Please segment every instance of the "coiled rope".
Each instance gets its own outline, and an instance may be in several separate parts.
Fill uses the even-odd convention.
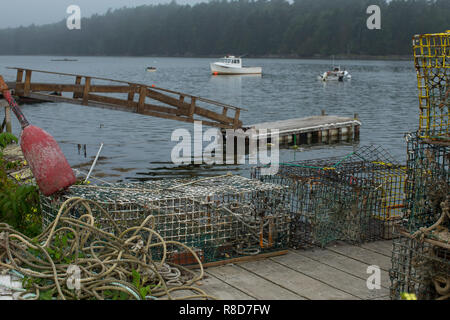
[[[24,290],[19,290],[18,299],[36,300],[49,293],[54,298],[65,300],[70,299],[110,299],[113,293],[124,295],[128,298],[141,300],[168,299],[172,300],[193,299],[216,299],[193,285],[204,276],[203,266],[196,252],[182,243],[174,241],[165,241],[154,229],[154,217],[150,215],[140,225],[121,230],[110,214],[94,201],[75,197],[67,200],[62,204],[54,221],[38,237],[31,239],[5,224],[0,224],[0,269],[5,269],[23,278]],[[178,247],[190,253],[199,265],[199,273],[167,261],[167,245]],[[68,273],[69,266],[76,266],[80,272],[78,280],[79,288],[69,289],[68,282],[74,280],[73,275]],[[72,218],[67,214],[76,206],[81,206],[87,212],[76,219]],[[99,222],[106,220],[113,226],[114,232],[110,233],[100,229]],[[93,205],[101,210],[102,216],[97,219],[92,214]],[[184,292],[189,291],[194,293],[185,296],[173,295],[179,291]],[[151,252],[158,254],[159,260],[155,261]]]

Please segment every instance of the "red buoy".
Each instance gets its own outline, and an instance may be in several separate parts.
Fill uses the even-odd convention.
[[[13,99],[7,86],[2,77],[0,75],[0,92],[2,92],[5,99],[9,104],[21,124],[23,130],[21,136],[20,143],[23,154],[29,165],[41,192],[46,196],[51,195],[70,186],[76,182],[76,178],[68,162],[54,138],[44,130],[28,123],[14,99]]]
[[[44,130],[33,125],[29,125],[23,129],[20,141],[21,148],[24,156],[27,161],[41,191],[46,197],[68,187],[77,181],[72,169],[54,138]]]

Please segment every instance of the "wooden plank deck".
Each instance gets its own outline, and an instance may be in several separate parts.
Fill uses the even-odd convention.
[[[199,288],[220,299],[235,300],[330,300],[371,300],[378,299],[389,300],[389,276],[388,271],[391,261],[390,249],[392,244],[390,240],[356,246],[342,243],[324,249],[306,250],[289,250],[288,254],[256,261],[235,263],[206,269],[206,278],[200,284]],[[381,290],[368,290],[366,283],[368,277],[367,266],[376,265],[381,268]]]
[[[324,249],[306,250],[289,250],[287,254],[260,260],[234,263],[205,269],[205,277],[195,285],[210,295],[222,300],[389,300],[389,278],[388,269],[391,257],[390,252],[392,241],[380,241],[359,246],[350,245],[341,243]],[[366,268],[371,265],[378,265],[381,269],[381,290],[369,290],[365,284],[369,275]],[[9,276],[0,276],[0,283],[20,288],[20,281],[11,281]],[[0,300],[9,300],[13,299],[10,291],[0,286]],[[189,295],[189,292],[178,292],[175,296],[181,296]]]

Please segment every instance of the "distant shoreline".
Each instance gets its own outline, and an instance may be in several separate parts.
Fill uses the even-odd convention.
[[[71,57],[72,58],[91,57],[132,58],[203,58],[216,59],[226,55],[225,54],[209,55],[192,55],[188,54],[182,55],[166,55],[162,54],[156,55],[122,55],[118,56],[112,55],[62,55],[40,54],[3,54],[2,56],[29,56],[63,58]],[[390,60],[395,61],[414,61],[412,54],[410,55],[388,55],[384,56],[374,55],[334,55],[335,60],[373,60],[386,61]],[[245,55],[244,58],[255,59],[288,59],[321,60],[332,60],[333,56],[321,55],[308,56],[286,55],[279,55],[270,54],[266,55]],[[63,62],[72,62],[68,60],[58,60]],[[55,62],[59,61],[54,59],[52,60]]]

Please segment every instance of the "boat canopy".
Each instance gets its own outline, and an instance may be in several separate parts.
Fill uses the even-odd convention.
[[[241,65],[242,63],[242,62],[241,58],[237,58],[234,56],[227,56],[223,58],[222,57],[221,62],[227,64],[232,64]]]

